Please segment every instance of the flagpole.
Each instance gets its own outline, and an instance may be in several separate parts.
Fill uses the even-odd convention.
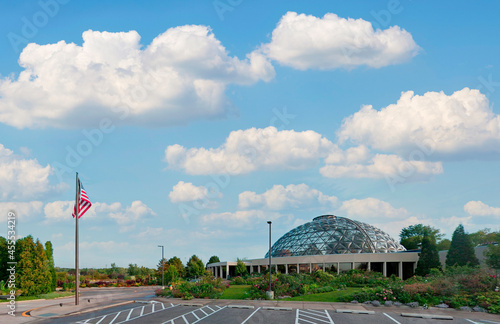
[[[75,305],[79,305],[79,244],[78,246],[79,240],[78,220],[79,216],[79,193],[80,193],[78,173],[76,171],[76,187],[75,210],[76,225],[75,242]]]

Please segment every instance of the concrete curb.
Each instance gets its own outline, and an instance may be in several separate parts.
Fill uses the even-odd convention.
[[[401,316],[406,317],[410,317],[428,319],[432,319],[449,320],[453,320],[453,318],[452,316],[442,315],[426,314],[410,313],[402,313]]]
[[[372,315],[376,313],[373,311],[364,310],[360,310],[342,309],[336,309],[336,313],[344,313],[361,314],[365,314]]]
[[[254,306],[246,305],[229,305],[226,307],[230,308],[245,309],[252,309],[256,308]]]
[[[78,311],[63,314],[56,316],[47,317],[38,315],[34,315],[30,313],[35,310],[39,311],[46,308],[57,306],[58,305],[50,305],[26,311],[25,313],[28,313],[30,317],[42,319],[55,318],[60,318],[68,316],[77,315],[95,311],[124,305],[134,303],[134,301],[127,301],[123,302],[99,307],[95,307]]]
[[[266,306],[262,307],[263,310],[267,310],[284,311],[292,311],[292,308],[288,307],[273,307]]]
[[[187,306],[198,307],[202,307],[203,305],[204,304],[190,303],[181,303],[178,305],[183,306]]]

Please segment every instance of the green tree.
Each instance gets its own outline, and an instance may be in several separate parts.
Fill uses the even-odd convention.
[[[485,254],[486,258],[486,264],[491,268],[496,270],[500,270],[500,244],[494,245],[492,244],[488,246],[488,249]]]
[[[484,228],[474,233],[470,233],[469,236],[473,246],[477,246],[479,245],[486,244],[494,242],[499,242],[500,240],[500,232],[492,232],[490,228]]]
[[[213,257],[212,255],[206,265],[208,266],[208,264],[215,263],[221,262],[220,261],[219,257],[214,255]]]
[[[428,233],[429,236],[433,238],[435,242],[439,242],[445,234],[440,234],[440,230],[427,225],[419,224],[415,224],[417,225],[412,225],[402,229],[400,233],[400,243],[408,250],[414,250],[419,248],[419,244],[422,243],[424,233]]]
[[[179,258],[175,256],[168,260],[168,265],[170,266],[174,266],[176,269],[179,276],[184,277],[185,273],[185,269],[183,264],[180,258]]]
[[[119,273],[119,269],[116,265],[116,263],[111,263],[111,265],[109,269],[108,270],[108,274],[110,277],[111,278],[116,278]]]
[[[131,276],[135,276],[140,274],[139,272],[139,268],[137,264],[129,264],[129,266],[127,270],[128,275]]]
[[[441,269],[441,264],[440,264],[438,251],[433,237],[426,232],[424,232],[422,243],[422,248],[415,272],[416,275],[423,276],[429,274],[431,269],[436,268]]]
[[[51,292],[52,282],[52,277],[50,269],[50,262],[45,251],[44,245],[37,239],[35,246],[34,265],[35,267],[33,271],[37,273],[36,281],[36,285],[39,290],[38,294]]]
[[[162,260],[161,258],[157,266],[156,274],[161,280],[162,273],[163,272],[161,271],[166,272],[168,268],[168,262],[166,258],[163,258]],[[162,264],[163,266],[163,271],[162,268]]]
[[[472,266],[476,266],[480,264],[475,254],[474,248],[471,241],[469,237],[465,232],[464,228],[461,223],[455,230],[452,236],[451,244],[447,254],[446,261],[446,266],[465,266],[467,265]]]
[[[449,250],[451,243],[452,242],[448,239],[442,239],[437,245],[437,249],[438,251],[442,251]]]
[[[245,264],[242,259],[237,258],[237,263],[235,271],[235,275],[238,276],[244,276],[248,274],[247,268]]]
[[[177,281],[179,278],[179,274],[176,267],[171,265],[169,265],[167,270],[165,274],[165,282],[167,285]]]
[[[7,270],[8,269],[7,265],[9,253],[8,255],[8,247],[7,240],[3,237],[0,236],[0,281],[7,281],[8,279],[9,274]]]
[[[186,276],[189,278],[194,278],[199,277],[203,275],[205,271],[205,268],[203,262],[195,255],[193,255],[189,260],[186,267]]]
[[[55,291],[57,287],[57,276],[54,263],[53,254],[53,250],[52,243],[48,240],[45,244],[45,248],[46,256],[48,260],[49,269],[51,276],[51,291]]]

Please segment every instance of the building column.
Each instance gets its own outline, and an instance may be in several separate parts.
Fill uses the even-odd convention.
[[[309,263],[309,269],[310,271],[308,272],[312,273],[312,263]]]
[[[367,270],[370,271],[371,271],[371,262],[369,261],[367,265]]]
[[[323,261],[323,272],[325,272],[325,263]]]
[[[229,266],[227,262],[226,264],[226,279],[228,279],[229,275]]]
[[[297,273],[300,273],[300,267],[298,263],[297,266]]]
[[[387,277],[387,262],[383,262],[383,276],[386,277]]]
[[[258,272],[260,275],[261,271],[261,267],[262,266],[258,265]]]
[[[355,268],[355,263],[353,262],[351,262],[351,270],[354,270]]]
[[[285,274],[288,274],[288,264],[285,264]]]
[[[275,273],[278,274],[278,264],[275,264]]]
[[[221,265],[219,268],[220,275],[219,278],[223,278],[223,270]]]
[[[399,278],[402,279],[403,279],[403,263],[401,262],[399,262],[398,266],[398,270]]]
[[[339,276],[340,272],[340,262],[337,262],[337,273]]]
[[[250,274],[254,273],[253,272],[253,265],[254,264],[250,265]]]

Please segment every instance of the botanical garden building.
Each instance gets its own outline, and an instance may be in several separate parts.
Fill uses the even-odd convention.
[[[319,269],[336,273],[345,272],[353,269],[368,270],[380,272],[385,276],[395,275],[403,279],[413,276],[419,257],[419,251],[408,251],[386,233],[379,229],[368,224],[342,217],[330,215],[316,217],[310,222],[296,227],[277,240],[271,248],[271,268],[282,273],[293,273],[312,272]],[[206,265],[208,269],[217,277],[227,278],[234,275],[237,262],[219,262]],[[269,251],[264,258],[244,261],[249,273],[265,271],[269,266]]]

